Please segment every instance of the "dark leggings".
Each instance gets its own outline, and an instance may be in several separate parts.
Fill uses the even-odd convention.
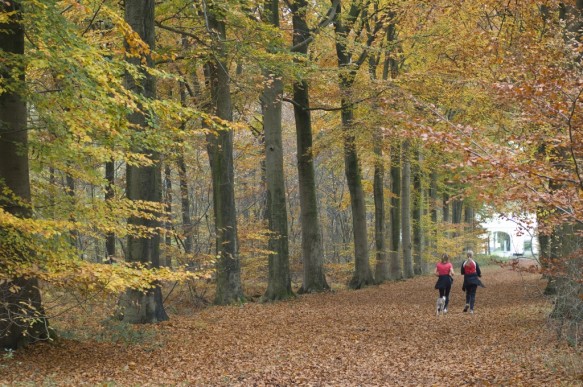
[[[475,309],[474,308],[477,285],[469,285],[467,286],[466,287],[466,304],[469,304],[471,310]]]
[[[445,288],[439,288],[439,296],[442,297],[446,297],[445,305],[444,308],[447,308],[449,301],[449,296],[451,288],[451,286],[449,286]]]

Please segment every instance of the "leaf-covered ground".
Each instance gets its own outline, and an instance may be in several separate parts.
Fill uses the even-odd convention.
[[[427,276],[357,291],[347,291],[302,296],[287,302],[208,308],[191,316],[171,316],[172,320],[154,327],[138,328],[150,341],[141,345],[127,345],[98,342],[62,340],[55,344],[39,344],[0,360],[0,384],[13,385],[48,384],[67,385],[97,384],[124,385],[298,385],[326,386],[469,385],[583,385],[580,357],[569,348],[559,344],[545,325],[549,308],[540,291],[544,284],[538,275],[519,273],[496,267],[484,269],[483,279],[488,288],[478,290],[475,314],[462,313],[464,300],[459,276],[454,285],[449,315],[437,318],[434,312],[435,294],[433,277]]]

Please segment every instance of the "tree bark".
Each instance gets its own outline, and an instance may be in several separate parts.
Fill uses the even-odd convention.
[[[417,149],[416,154],[417,154],[413,177],[414,194],[413,215],[413,254],[414,274],[419,275],[423,274],[424,268],[423,255],[425,243],[424,240],[423,218],[424,208],[424,199],[422,183],[422,175],[421,166],[423,159],[421,152]]]
[[[402,241],[404,276],[406,278],[412,278],[414,274],[412,254],[411,231],[411,174],[410,149],[410,145],[409,140],[405,140],[402,145],[402,168],[401,191],[401,207]]]
[[[452,208],[452,224],[453,224],[455,228],[453,237],[459,237],[460,235],[460,229],[462,221],[463,209],[463,201],[459,199],[454,199],[451,206]]]
[[[329,290],[324,271],[324,256],[317,202],[312,145],[312,127],[309,97],[309,86],[306,80],[302,79],[294,82],[293,86],[294,104],[294,112],[296,128],[297,146],[297,158],[300,204],[300,217],[302,237],[303,283],[299,293],[319,292]],[[307,41],[311,35],[306,20],[306,12],[308,5],[306,0],[295,0],[291,6],[293,27],[293,42],[294,46],[301,44],[297,50],[297,54],[307,55],[309,43],[300,44]]]
[[[350,194],[351,204],[354,242],[355,264],[355,268],[354,273],[349,285],[352,289],[358,289],[374,283],[374,281],[369,263],[367,234],[366,213],[366,205],[362,183],[358,155],[356,150],[353,123],[353,108],[347,106],[348,101],[343,99],[342,104],[346,107],[342,111],[342,118],[344,134],[344,150],[345,172]]]
[[[221,305],[244,301],[244,297],[241,284],[239,252],[237,234],[237,225],[234,186],[233,135],[233,129],[222,129],[207,134],[207,148],[212,176],[217,258],[216,267],[217,289],[216,287],[215,303]],[[207,74],[210,84],[211,98],[215,111],[215,115],[224,120],[231,121],[233,117],[230,90],[230,77],[225,56],[224,42],[226,38],[226,29],[224,21],[218,19],[215,8],[210,7],[208,17],[209,28],[213,35],[216,60],[207,63]]]
[[[475,250],[476,246],[474,241],[475,219],[475,213],[474,209],[472,205],[468,200],[464,200],[464,232],[466,241],[465,246],[466,250]]]
[[[180,152],[177,161],[179,180],[181,205],[182,225],[182,229],[184,237],[184,251],[190,257],[193,252],[194,245],[193,238],[193,228],[191,216],[191,206],[187,174],[187,169],[183,151]],[[180,97],[182,106],[186,106],[186,86],[185,82],[180,82],[179,86],[180,92]],[[183,37],[183,45],[186,45],[185,40]],[[196,80],[195,85],[199,84],[198,80]],[[200,87],[195,87],[195,89],[200,89]],[[190,261],[186,263],[190,266]]]
[[[148,156],[154,163],[149,166],[136,166],[128,165],[126,171],[126,192],[128,199],[162,203],[162,179],[160,158],[158,152],[141,146],[135,150]],[[145,292],[129,289],[120,301],[123,321],[130,323],[152,323],[168,320],[162,301],[161,287],[157,285],[152,289]],[[155,41],[154,20],[155,5],[153,0],[125,0],[125,20],[146,44],[153,49]],[[147,238],[128,235],[126,260],[130,262],[139,262],[154,268],[160,267],[160,233],[156,232],[154,236]],[[152,99],[156,97],[155,78],[142,68],[141,72],[142,78],[134,79],[130,74],[126,74],[126,87],[133,92],[141,94],[144,98]],[[129,224],[148,227],[150,229],[159,229],[161,225],[159,219],[146,219],[139,217],[132,217],[127,220]],[[128,117],[130,122],[143,130],[147,130],[147,123],[148,119],[142,111],[135,111]],[[139,67],[142,58],[128,58],[128,62]],[[147,66],[152,67],[153,61],[149,54],[146,58]]]
[[[391,166],[390,170],[391,174],[391,191],[392,195],[391,199],[390,222],[391,226],[390,265],[390,280],[397,280],[402,279],[402,274],[401,263],[399,257],[401,233],[400,208],[401,187],[400,152],[400,146],[396,145],[391,147]]]
[[[548,270],[548,266],[551,261],[551,232],[549,232],[547,222],[548,213],[544,206],[539,206],[536,213],[539,232],[538,231],[539,251],[539,261],[543,270],[544,271]],[[555,292],[554,283],[551,276],[544,274],[548,281],[544,293],[549,296]]]
[[[263,72],[265,85],[260,99],[263,117],[264,140],[265,150],[265,177],[267,189],[267,215],[270,234],[268,246],[269,250],[273,252],[269,254],[268,263],[268,286],[263,298],[267,300],[276,300],[285,299],[293,296],[289,263],[289,251],[288,230],[283,159],[282,132],[282,110],[283,82],[280,75],[272,69],[264,69]],[[266,0],[265,5],[265,20],[279,29],[279,0]]]
[[[173,228],[172,213],[172,203],[173,199],[172,192],[172,176],[170,165],[169,163],[165,163],[164,168],[164,195],[165,209],[167,216],[164,227],[165,229],[165,239],[164,244],[168,247],[164,259],[164,266],[168,267],[172,267],[172,259],[169,248],[171,245]]]
[[[442,198],[443,207],[442,205],[443,217],[443,223],[449,223],[450,221],[450,211],[449,198],[449,194],[445,192],[444,191]]]
[[[437,247],[437,241],[438,235],[437,231],[438,217],[439,200],[438,193],[438,177],[437,172],[431,170],[430,177],[430,185],[429,189],[430,205],[431,228],[433,231],[430,236],[430,246],[434,251]]]
[[[177,161],[181,199],[181,204],[182,226],[184,237],[184,252],[189,255],[193,253],[194,244],[193,237],[193,228],[191,216],[191,206],[188,183],[186,164],[184,159],[184,155],[180,154]]]
[[[106,162],[105,167],[105,177],[106,181],[105,194],[105,198],[106,202],[111,202],[114,198],[115,172],[115,165],[113,160]],[[116,234],[111,232],[106,234],[106,263],[112,263],[114,258],[116,254]]]
[[[583,313],[583,305],[579,296],[583,293],[583,286],[581,283],[581,267],[583,267],[583,260],[579,253],[583,246],[583,242],[580,236],[583,228],[580,224],[562,223],[554,227],[550,237],[550,263],[555,266],[550,269],[555,273],[549,277],[549,281],[545,290],[545,294],[551,294],[555,295],[554,305],[550,316],[561,321],[566,322],[574,328],[572,332],[566,333],[572,335],[571,339],[575,339],[578,329],[577,327]]]
[[[71,214],[69,217],[69,221],[74,224],[75,222],[75,215],[74,217],[76,200],[75,196],[76,186],[73,176],[66,172],[65,177],[66,191],[67,195],[70,199],[69,205],[71,206]],[[74,248],[80,249],[79,238],[79,234],[77,230],[73,229],[69,232],[70,242],[71,246]]]
[[[29,178],[27,116],[26,102],[19,93],[24,84],[24,30],[21,22],[22,14],[20,1],[5,1],[0,4],[0,12],[12,12],[4,23],[0,23],[0,49],[7,54],[14,55],[14,62],[0,67],[0,77],[2,84],[12,86],[0,92],[0,191],[7,189],[18,198],[18,202],[5,198],[0,198],[0,208],[18,218],[27,218],[31,216],[30,204],[31,195]],[[0,348],[18,349],[29,343],[49,337],[48,323],[42,305],[38,282],[35,278],[25,278],[19,277],[0,284]],[[18,246],[13,247],[6,243],[0,252],[0,270],[4,270],[8,260],[29,260],[34,258],[29,256],[35,252],[24,251]],[[14,234],[14,230],[0,229],[0,238],[7,237],[7,233]],[[16,238],[27,238],[23,234]]]
[[[452,226],[447,223],[451,223],[450,204],[450,197],[448,193],[447,192],[443,192],[442,197],[442,224],[445,228],[446,230],[442,236],[443,237],[447,238],[451,238],[453,236],[450,231],[449,231],[451,227]]]
[[[390,278],[389,271],[389,262],[386,241],[386,225],[384,189],[384,170],[382,144],[382,135],[380,130],[377,126],[376,130],[373,148],[375,155],[375,161],[374,174],[373,189],[375,212],[375,240],[376,256],[375,279],[376,283],[382,283]]]

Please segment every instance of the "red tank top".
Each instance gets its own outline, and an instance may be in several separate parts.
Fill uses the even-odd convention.
[[[453,266],[450,262],[445,263],[439,262],[436,265],[438,275],[448,275],[450,272],[450,268],[451,270]]]
[[[465,275],[469,275],[477,273],[476,272],[476,265],[474,261],[469,259],[464,263],[464,271]]]

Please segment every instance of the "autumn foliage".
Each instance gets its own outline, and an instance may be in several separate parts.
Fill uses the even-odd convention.
[[[578,349],[583,317],[582,242],[583,221],[582,46],[583,7],[580,1],[433,0],[227,1],[0,0],[0,114],[0,302],[0,340],[16,324],[23,337],[40,324],[46,333],[27,341],[50,340],[52,318],[58,331],[68,331],[79,310],[97,304],[101,322],[91,321],[92,328],[149,341],[129,348],[107,342],[57,340],[56,346],[42,345],[0,364],[5,383],[30,382],[87,383],[118,383],[287,384],[300,383],[343,384],[480,383],[504,384],[573,382],[573,374],[556,362],[544,323],[550,315],[561,338]],[[534,219],[540,247],[535,274],[492,270],[483,310],[472,320],[457,312],[437,321],[424,311],[431,300],[426,274],[444,251],[457,260],[468,248],[483,253],[484,236],[478,220],[495,213],[514,215],[523,226]],[[120,315],[118,299],[125,292],[150,296],[158,306],[168,302],[174,321],[145,329],[116,324],[107,318]],[[390,280],[413,279],[356,292],[331,293],[294,299],[297,293],[343,288],[349,277],[352,288],[362,288]],[[205,309],[195,318],[184,312],[213,299],[219,304],[240,303],[244,306]],[[538,292],[544,281],[554,303],[551,309]],[[466,328],[477,338],[471,345],[458,339]],[[271,301],[292,298],[284,304],[243,304],[249,300]],[[46,360],[58,355],[71,360],[54,366]],[[189,302],[172,304],[178,288]],[[136,10],[147,13],[149,26],[136,19]],[[526,298],[524,288],[536,289],[536,297]],[[13,339],[6,347],[20,347]]]

